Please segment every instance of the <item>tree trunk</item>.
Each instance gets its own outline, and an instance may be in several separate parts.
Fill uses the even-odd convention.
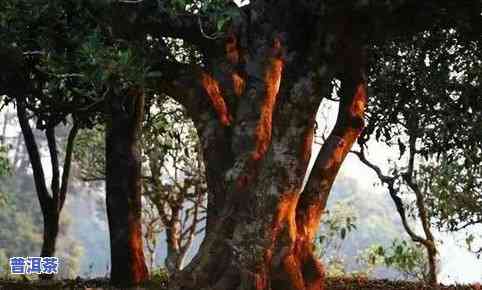
[[[112,93],[109,97],[107,110],[110,117],[107,124],[106,135],[106,201],[110,235],[111,257],[111,284],[118,286],[129,286],[139,284],[148,278],[148,272],[145,262],[141,229],[141,195],[142,191],[141,168],[141,161],[139,149],[139,143],[144,105],[144,96],[142,90],[136,88],[132,88],[124,95]]]
[[[437,287],[438,283],[437,275],[438,271],[437,264],[437,251],[434,242],[432,241],[431,245],[427,247],[426,246],[427,250],[429,269],[428,275],[429,273],[428,281],[429,285],[434,286],[432,287]]]
[[[56,214],[51,215],[47,214],[44,218],[44,228],[43,241],[41,253],[41,257],[49,257],[54,256],[56,243],[56,239],[58,235],[59,225],[59,220]]]
[[[323,290],[323,267],[313,253],[313,243],[328,196],[341,164],[364,126],[363,116],[367,100],[366,91],[365,54],[349,22],[344,17],[335,33],[325,35],[326,40],[335,38],[336,50],[327,53],[336,64],[324,62],[325,70],[314,72],[310,70],[303,52],[297,51],[287,60],[289,43],[295,48],[299,43],[290,43],[288,38],[276,34],[271,38],[264,39],[261,47],[253,48],[249,56],[237,44],[238,36],[231,35],[226,38],[226,61],[207,72],[200,72],[199,82],[203,96],[198,96],[197,103],[185,104],[193,119],[202,143],[208,180],[209,207],[214,207],[216,211],[208,211],[208,231],[197,255],[174,281],[173,289],[302,290]],[[315,127],[315,115],[322,98],[331,93],[330,82],[335,75],[341,80],[340,104],[336,125],[317,156],[313,170],[307,173]],[[211,109],[204,113],[199,113],[204,105],[204,101]],[[307,174],[309,179],[303,189],[303,181]],[[219,163],[221,155],[225,164]],[[208,177],[216,177],[216,183]]]
[[[53,210],[43,214],[44,223],[43,240],[41,252],[41,257],[51,257],[55,256],[56,242],[59,230],[59,215]],[[40,279],[45,280],[52,279],[54,274],[40,274],[39,277]]]
[[[175,276],[177,272],[181,270],[184,258],[184,254],[181,250],[181,244],[179,228],[175,228],[168,227],[166,230],[167,254],[165,261],[165,266],[171,276]]]

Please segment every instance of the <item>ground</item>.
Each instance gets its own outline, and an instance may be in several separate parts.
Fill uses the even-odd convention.
[[[97,279],[85,280],[80,278],[72,280],[42,281],[14,280],[0,280],[0,290],[62,290],[66,289],[73,290],[117,290],[117,288],[108,287],[108,279]],[[390,290],[394,289],[411,290],[430,290],[434,288],[418,283],[402,281],[374,280],[370,280],[357,278],[329,278],[326,283],[326,290]],[[141,287],[131,288],[138,290],[151,290],[167,289],[165,281],[156,280],[150,281]],[[481,290],[480,284],[475,285],[455,285],[447,286],[441,285],[438,290]]]

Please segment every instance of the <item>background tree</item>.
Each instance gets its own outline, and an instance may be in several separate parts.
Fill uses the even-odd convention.
[[[12,112],[11,107],[1,112],[2,116],[9,114],[9,118],[1,118],[8,121],[8,128],[9,134],[4,135],[5,144],[9,149],[5,158],[8,158],[9,170],[7,175],[0,178],[0,192],[4,192],[6,197],[1,205],[0,223],[3,225],[0,231],[0,253],[6,258],[16,256],[37,256],[42,246],[42,227],[38,226],[42,224],[42,216],[40,207],[36,199],[36,195],[29,158],[24,145],[21,133],[11,132],[15,125],[15,116]],[[68,212],[64,212],[59,223],[59,233],[58,238],[62,241],[57,248],[56,255],[62,259],[62,265],[59,277],[63,278],[72,277],[77,272],[82,249],[78,242],[67,235],[66,231],[71,222],[71,217]],[[35,130],[34,133],[38,141],[40,152],[47,151],[47,143],[45,136],[41,131]],[[69,128],[61,127],[59,131],[59,144],[65,145]],[[8,276],[10,272],[7,259],[5,264],[4,274]]]
[[[183,267],[185,258],[192,245],[194,237],[203,230],[202,223],[205,218],[205,199],[206,187],[202,162],[199,152],[199,143],[192,124],[186,118],[181,107],[173,102],[159,100],[157,106],[150,107],[154,110],[159,107],[159,114],[149,114],[144,127],[144,153],[147,160],[147,169],[145,175],[145,195],[148,200],[155,205],[165,229],[167,248],[167,254],[165,265],[169,273],[173,275]]]
[[[143,123],[142,157],[143,161],[143,195],[147,208],[143,211],[145,235],[150,236],[146,241],[150,253],[154,252],[159,235],[151,236],[161,230],[165,231],[167,248],[165,264],[171,276],[180,270],[187,253],[191,248],[194,237],[202,231],[205,212],[205,195],[206,189],[203,164],[199,152],[199,143],[192,124],[186,117],[183,108],[171,100],[166,100],[165,96],[156,96],[148,99],[149,108]],[[77,160],[82,179],[86,181],[104,180],[105,173],[103,155],[98,150],[105,147],[102,128],[97,127],[92,130],[85,131],[80,134]]]
[[[69,172],[73,140],[79,126],[90,126],[96,118],[97,113],[106,109],[107,116],[106,120],[121,118],[108,128],[122,128],[112,135],[107,134],[109,141],[117,138],[124,143],[124,147],[113,147],[108,141],[108,166],[112,165],[110,160],[120,160],[121,164],[111,166],[111,170],[107,170],[107,190],[109,213],[120,209],[128,219],[119,218],[111,219],[113,275],[112,279],[114,283],[137,283],[145,279],[147,272],[144,262],[140,232],[140,190],[139,183],[140,161],[130,163],[136,160],[136,130],[130,117],[123,116],[122,106],[125,95],[141,100],[132,104],[140,106],[141,110],[130,108],[130,112],[137,111],[141,112],[138,116],[142,116],[142,94],[136,93],[132,96],[135,78],[119,79],[119,76],[129,77],[129,71],[123,70],[131,60],[128,49],[121,48],[111,41],[104,55],[109,57],[101,62],[87,48],[92,42],[97,28],[96,7],[87,2],[43,1],[36,2],[8,1],[4,6],[2,28],[6,30],[6,48],[1,51],[13,51],[17,57],[7,61],[7,73],[2,92],[15,99],[20,123],[33,167],[39,199],[44,217],[45,239],[42,256],[53,256],[58,228],[58,217],[64,201]],[[37,147],[28,121],[29,117],[27,110],[36,114],[38,128],[46,130],[53,171],[51,196],[48,192],[43,170]],[[64,164],[62,183],[60,183],[54,127],[72,113],[74,124]],[[126,165],[122,158],[116,158],[115,154],[131,157]],[[131,180],[130,185],[118,184],[114,180]],[[120,127],[116,127],[120,121],[128,122]],[[26,32],[22,27],[35,27]],[[124,128],[132,128],[132,132],[126,132]],[[75,123],[82,118],[82,124]],[[107,63],[115,66],[104,67]],[[128,203],[127,196],[133,201]],[[122,247],[122,251],[118,249],[118,245]],[[108,17],[102,21],[108,22]]]
[[[74,95],[70,89],[76,83],[75,79],[77,75],[64,72],[72,67],[71,62],[74,49],[82,35],[82,31],[78,28],[87,23],[89,19],[79,22],[79,27],[72,25],[72,13],[81,13],[85,11],[82,6],[62,2],[54,3],[46,1],[35,3],[20,1],[6,1],[2,10],[2,40],[4,44],[3,50],[8,51],[17,57],[6,60],[8,69],[1,87],[2,93],[8,96],[7,101],[14,101],[16,106],[18,118],[32,168],[37,194],[42,211],[44,230],[41,256],[53,256],[57,237],[59,230],[59,216],[65,201],[68,185],[74,140],[79,126],[79,115],[74,113],[77,107],[83,103],[86,99]],[[38,146],[30,124],[30,119],[35,119],[37,129],[44,130],[48,146],[52,171],[51,188],[49,192]],[[66,146],[64,160],[61,173],[55,129],[61,122],[66,122],[69,115],[72,115],[73,123]],[[71,34],[76,34],[78,38],[70,39]],[[24,26],[33,28],[28,31],[23,30]],[[59,16],[52,22],[50,18],[55,15]],[[52,275],[40,275],[44,278],[50,278]]]
[[[375,244],[371,246],[361,253],[359,257],[360,262],[368,269],[367,272],[379,266],[383,266],[396,269],[400,274],[400,279],[407,280],[429,281],[430,277],[430,272],[427,258],[421,245],[410,241],[395,239],[389,247],[385,247]]]
[[[436,217],[433,212],[438,210],[436,204],[445,204],[451,197],[456,199],[462,196],[447,185],[444,190],[436,180],[448,179],[462,188],[464,198],[470,198],[472,203],[477,203],[480,199],[476,180],[480,179],[480,164],[482,148],[480,140],[480,110],[479,105],[482,100],[476,89],[481,85],[475,68],[480,60],[480,53],[473,53],[473,48],[479,46],[478,42],[467,40],[455,30],[439,29],[421,33],[404,40],[374,47],[373,54],[380,61],[373,64],[371,72],[373,76],[369,84],[376,99],[369,107],[370,112],[368,126],[360,139],[361,149],[356,153],[360,160],[375,171],[381,182],[385,184],[401,218],[405,229],[412,240],[425,246],[429,263],[429,282],[435,286],[437,270],[435,240],[431,229]],[[364,147],[370,137],[394,147],[399,153],[399,158],[386,173],[367,158]],[[418,219],[422,227],[424,236],[419,235],[409,224],[407,210],[408,204],[401,199],[406,191],[413,192]],[[446,164],[452,162],[459,166],[460,172],[451,171],[453,176],[436,174],[446,170]],[[459,210],[467,213],[465,217],[470,221],[469,217],[478,211],[469,214],[463,205]],[[440,216],[438,223],[444,223],[447,218]],[[452,191],[444,196],[441,191]],[[459,177],[463,171],[467,177]],[[452,208],[456,207],[456,203],[450,203]],[[421,113],[430,110],[430,114]]]
[[[332,208],[324,213],[324,218],[321,224],[321,228],[319,236],[317,238],[316,247],[319,256],[326,266],[327,276],[343,276],[347,274],[345,268],[343,258],[341,255],[341,249],[348,236],[356,229],[357,218],[354,213],[353,206],[342,202],[337,202]]]

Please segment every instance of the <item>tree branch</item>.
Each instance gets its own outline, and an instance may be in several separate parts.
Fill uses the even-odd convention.
[[[32,168],[34,177],[34,181],[39,202],[43,213],[49,212],[50,204],[52,202],[52,198],[49,196],[47,187],[45,181],[45,177],[37,144],[28,120],[26,108],[25,99],[17,96],[17,114],[27,150]]]
[[[416,234],[411,228],[408,222],[403,202],[399,196],[398,197],[398,192],[394,185],[394,183],[397,177],[395,176],[391,176],[383,175],[381,169],[376,165],[370,162],[366,157],[363,146],[362,145],[360,151],[350,151],[358,156],[359,160],[367,166],[373,170],[374,170],[381,182],[387,185],[389,192],[389,194],[396,207],[398,213],[401,219],[403,227],[412,240],[415,242],[423,243],[425,239]]]
[[[57,206],[59,213],[62,208],[64,204],[68,187],[69,176],[71,167],[73,151],[75,138],[78,132],[79,128],[78,124],[74,119],[73,126],[70,131],[68,136],[68,140],[67,140],[65,157],[63,167],[61,184],[60,191],[60,198],[59,202]]]
[[[56,206],[56,210],[58,210],[59,198],[60,177],[59,164],[55,133],[55,127],[48,127],[45,132],[47,140],[50,158],[52,170],[51,190],[53,201]]]
[[[117,9],[114,14],[113,25],[118,28],[121,34],[128,32],[138,35],[144,35],[149,34],[158,38],[167,37],[181,39],[189,43],[197,46],[201,48],[207,48],[212,40],[205,37],[201,31],[199,24],[199,20],[200,16],[184,12],[175,14],[167,7],[165,7],[161,1],[144,1],[122,0],[114,3],[113,9]],[[210,20],[206,17],[203,17],[202,21],[207,22]]]
[[[208,110],[208,100],[200,97],[202,95],[203,89],[200,82],[202,70],[198,65],[190,64],[184,64],[176,62],[166,62],[168,61],[155,64],[152,65],[151,71],[156,72],[161,72],[160,77],[152,77],[151,80],[154,86],[159,88],[160,93],[164,93],[182,105],[187,111],[190,116],[195,117]]]
[[[364,127],[364,116],[367,99],[366,54],[364,49],[357,41],[349,28],[339,35],[339,53],[338,57],[341,61],[342,68],[339,111],[334,128],[320,150],[302,193],[296,211],[296,221],[302,231],[299,234],[311,242],[317,230],[321,216],[325,208],[329,193],[343,161]]]

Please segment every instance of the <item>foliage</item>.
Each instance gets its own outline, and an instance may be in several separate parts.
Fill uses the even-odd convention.
[[[404,206],[410,215],[415,216],[413,209],[417,209],[419,215],[429,224],[434,224],[438,229],[452,231],[480,223],[480,193],[482,150],[482,115],[480,85],[481,60],[480,41],[468,39],[458,30],[437,28],[381,45],[373,45],[369,84],[374,100],[369,103],[368,124],[359,141],[365,147],[370,138],[388,145],[399,153],[399,160],[392,160],[388,170],[380,179],[390,187],[392,192],[407,194],[409,201],[412,192],[417,197],[416,206]]]
[[[7,175],[8,175],[10,167],[8,159],[7,154],[6,146],[0,145],[0,178],[2,178]],[[0,192],[0,209],[6,206],[7,202],[8,202],[7,198],[7,194],[3,193],[1,189]]]
[[[173,17],[186,11],[200,16],[199,20],[201,24],[200,25],[208,26],[207,28],[201,28],[207,38],[215,38],[223,36],[223,31],[231,21],[240,16],[236,5],[228,1],[220,0],[206,0],[202,1],[196,0],[170,0],[170,5],[166,7]],[[213,27],[208,27],[211,23]],[[204,20],[200,20],[202,16]],[[210,31],[203,31],[208,30]]]
[[[411,242],[403,240],[395,239],[388,248],[382,247],[384,246],[374,244],[361,253],[358,258],[362,264],[366,265],[368,273],[377,267],[383,266],[397,270],[401,275],[401,279],[413,279],[421,281],[426,281],[428,273],[427,272],[427,264],[422,247]]]
[[[85,129],[80,131],[76,139],[76,145],[74,149],[75,154],[75,167],[77,172],[76,177],[86,181],[90,181],[103,180],[105,175],[105,168],[104,164],[105,160],[105,143],[104,130],[101,125],[97,125],[90,129]]]
[[[167,285],[169,277],[169,275],[166,269],[164,268],[158,268],[151,272],[151,282],[159,287],[159,285]]]
[[[121,42],[117,43],[109,44],[107,39],[98,31],[96,30],[86,37],[86,40],[80,48],[78,54],[78,62],[79,70],[85,74],[85,79],[93,84],[93,91],[89,92],[94,97],[100,98],[99,92],[102,92],[109,83],[115,80],[119,80],[122,88],[126,88],[133,84],[142,85],[148,68],[139,55],[137,50],[133,47],[127,46]],[[112,86],[110,89],[114,89]]]
[[[435,226],[442,231],[464,231],[466,236],[465,242],[468,249],[473,252],[480,258],[482,251],[482,247],[481,243],[482,235],[476,231],[466,231],[467,229],[474,228],[482,224],[482,170],[479,164],[474,164],[471,162],[464,163],[464,158],[450,161],[443,157],[437,162],[421,165],[419,173],[420,179],[423,187],[427,189],[427,202],[430,215]]]
[[[9,173],[10,166],[9,163],[7,155],[7,147],[2,145],[0,145],[0,177],[5,176]]]
[[[2,30],[2,42],[5,47],[22,58],[15,63],[20,74],[17,80],[22,84],[17,87],[11,82],[0,89],[6,90],[9,101],[16,97],[22,97],[27,101],[29,110],[35,114],[38,128],[50,127],[66,121],[69,114],[76,112],[76,118],[89,120],[90,112],[86,109],[86,105],[92,102],[89,95],[79,92],[85,85],[78,70],[78,65],[76,57],[78,50],[96,25],[94,18],[95,9],[85,1],[48,1],[44,0],[32,1],[13,0],[4,2],[4,9],[0,9],[0,26]]]
[[[424,186],[428,188],[431,194],[428,197],[428,202],[430,206],[432,216],[435,218],[435,223],[439,229],[447,229],[451,231],[459,230],[478,223],[482,223],[482,179],[480,178],[482,170],[479,166],[474,164],[472,167],[468,167],[463,164],[463,159],[451,161],[443,159],[435,164],[425,164],[421,166],[420,175]]]
[[[328,267],[327,272],[329,276],[341,276],[345,274],[345,268],[341,252],[342,247],[347,238],[356,228],[357,217],[354,214],[354,210],[352,206],[342,202],[338,202],[332,206],[332,209],[326,212],[323,218],[319,235],[316,240],[316,249],[318,257],[324,260]]]

